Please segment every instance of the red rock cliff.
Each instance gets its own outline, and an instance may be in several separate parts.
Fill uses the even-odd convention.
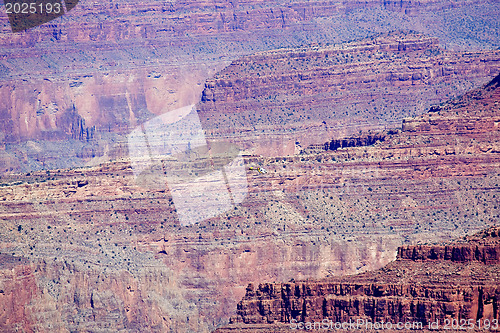
[[[469,53],[445,51],[439,47],[437,39],[414,33],[394,33],[341,45],[319,46],[297,49],[284,49],[259,53],[237,60],[206,83],[198,110],[206,132],[215,140],[227,140],[235,142],[248,151],[266,156],[294,154],[296,142],[303,147],[313,144],[322,144],[330,138],[340,139],[361,130],[391,128],[397,127],[403,118],[422,114],[433,104],[437,104],[465,92],[470,84],[484,84],[500,72],[500,55],[498,51]],[[446,119],[459,128],[468,125]],[[409,130],[412,125],[404,123],[403,129]]]
[[[25,331],[50,331],[56,325],[62,330],[148,330],[186,332],[206,332],[222,324],[234,314],[248,284],[257,281],[323,280],[324,278],[378,269],[396,258],[397,249],[402,243],[437,242],[461,236],[497,221],[500,213],[498,131],[478,126],[459,132],[444,129],[438,134],[426,135],[425,131],[400,131],[373,145],[271,158],[245,156],[246,167],[262,165],[269,171],[265,174],[247,172],[248,195],[241,204],[217,217],[188,226],[180,226],[169,190],[149,187],[135,180],[129,161],[125,160],[86,168],[66,169],[2,176],[0,186],[1,249],[0,276],[1,304],[7,304],[0,327],[8,332],[24,326]],[[494,81],[418,119],[432,122],[435,117],[455,119],[480,118],[489,121],[498,115],[500,87]],[[482,270],[483,262],[473,262],[464,272],[460,262],[444,261],[445,279],[429,271],[429,261],[419,262],[404,260],[415,265],[417,273],[439,282],[438,287],[416,291],[458,298],[480,294],[477,289],[468,289],[457,296],[449,284],[466,276],[480,282],[497,273]],[[391,294],[395,290],[415,290],[411,274],[399,286],[404,268],[397,266],[392,281],[381,280],[385,273],[357,281],[368,308],[381,298],[371,298],[377,281],[385,281]],[[252,321],[281,320],[280,287],[273,287],[273,298],[253,299],[241,310],[250,312]],[[301,282],[297,299],[291,291],[289,309],[301,312],[305,299],[307,309],[315,309],[303,314],[319,317],[322,299],[302,297],[307,285]],[[418,304],[412,299],[395,299],[409,317]],[[462,303],[443,303],[436,298],[437,313],[453,310]],[[490,295],[485,282],[483,313],[491,313]],[[331,285],[340,290],[339,280],[331,279]],[[335,313],[335,305],[329,303],[328,311]],[[388,310],[380,302],[381,316]],[[264,315],[251,307],[263,307]],[[350,291],[356,288],[345,279]],[[353,315],[339,312],[338,316]]]
[[[493,227],[480,234],[481,240],[470,239],[466,242],[444,246],[410,246],[399,249],[397,261],[391,263],[380,270],[342,278],[335,278],[318,281],[261,284],[256,288],[249,284],[246,295],[238,305],[237,316],[232,319],[235,329],[241,323],[248,324],[255,323],[272,324],[276,322],[288,323],[293,319],[304,322],[309,321],[320,321],[327,318],[335,322],[345,322],[361,319],[373,322],[420,322],[427,328],[429,323],[437,321],[444,323],[446,319],[469,320],[500,320],[500,287],[497,282],[500,277],[500,262],[498,258],[500,227]],[[467,253],[477,253],[473,257]],[[451,252],[448,256],[446,249]]]

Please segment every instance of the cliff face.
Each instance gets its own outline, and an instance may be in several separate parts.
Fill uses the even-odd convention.
[[[364,235],[357,238],[360,243],[354,244],[334,234],[323,235],[310,224],[300,225],[304,218],[296,208],[278,200],[272,193],[272,188],[262,189],[255,180],[250,180],[251,193],[242,205],[222,216],[186,227],[180,225],[168,190],[153,190],[135,183],[129,162],[115,163],[92,168],[56,171],[4,177],[1,189],[2,253],[0,268],[0,301],[6,309],[0,318],[0,327],[8,331],[20,329],[30,332],[61,330],[99,330],[106,329],[136,331],[207,332],[227,321],[244,292],[244,286],[260,277],[288,281],[296,271],[302,276],[324,276],[328,271],[355,271],[359,267],[377,267],[392,259],[400,239],[390,234],[383,238]],[[282,222],[276,208],[296,220]],[[266,211],[273,208],[272,216]]]
[[[449,48],[488,50],[498,48],[497,17],[499,6],[497,1],[475,0],[460,2],[444,0],[394,3],[381,1],[293,1],[285,4],[281,1],[251,2],[217,1],[177,1],[170,3],[154,0],[131,3],[123,0],[80,3],[67,14],[56,20],[22,33],[12,34],[6,15],[0,16],[0,144],[7,146],[0,167],[0,172],[25,171],[81,166],[94,163],[95,158],[108,161],[127,155],[124,135],[140,124],[159,114],[198,102],[206,80],[241,56],[274,49],[296,47],[301,45],[339,43],[367,37],[381,32],[412,29],[427,34]],[[468,70],[461,60],[454,67],[453,58],[443,60],[443,74],[448,75],[467,72],[470,78],[449,89],[446,83],[436,95],[440,101],[449,93],[457,94],[479,83],[478,76],[487,77],[490,58],[475,54]],[[309,88],[296,88],[305,94],[303,101],[295,101],[297,105],[309,104],[319,106],[322,102],[311,102],[310,89],[316,89],[314,73],[299,66],[289,80],[300,75],[302,84],[309,84]],[[405,85],[418,77],[418,69],[392,72],[394,84]],[[273,137],[264,139],[282,152],[293,152],[293,137],[286,148]],[[317,125],[312,120],[300,119],[309,123],[302,130],[314,129],[319,134],[323,129],[322,118]],[[347,77],[351,71],[349,64],[354,58],[341,59],[345,66],[338,69]],[[322,141],[331,140],[330,134],[345,136],[342,129],[338,128],[322,137]],[[424,111],[429,95],[417,96],[425,104],[417,107],[417,111]],[[253,79],[247,83],[266,89],[266,83]],[[461,19],[465,15],[475,22],[474,26],[462,24]],[[350,118],[360,119],[353,109],[346,108]],[[372,104],[365,109],[384,108],[386,103]],[[321,99],[338,100],[339,96],[331,98],[329,89]],[[375,88],[370,93],[375,99],[381,93]],[[404,105],[396,105],[391,112],[400,112]],[[485,61],[484,66],[476,66],[477,57]],[[351,81],[346,80],[345,89],[352,89]],[[287,118],[290,110],[272,110],[284,113]],[[359,77],[372,80],[372,75]],[[386,96],[388,103],[396,99]],[[299,57],[295,64],[302,65]],[[64,158],[57,154],[65,151]],[[374,72],[373,78],[380,79]]]
[[[500,71],[500,55],[497,51],[476,53],[451,52],[440,49],[436,39],[416,34],[391,34],[337,46],[271,51],[245,57],[233,63],[206,83],[199,111],[206,132],[215,140],[227,140],[237,143],[249,151],[267,156],[294,154],[296,144],[306,147],[312,144],[321,144],[331,138],[340,138],[364,130],[397,127],[403,118],[420,114],[429,107],[466,91],[471,84],[485,83]],[[404,130],[410,128],[405,122]]]
[[[426,329],[431,322],[445,323],[446,319],[466,320],[491,322],[500,318],[499,305],[500,288],[497,283],[500,273],[499,263],[500,227],[493,227],[484,232],[480,242],[473,240],[466,242],[444,246],[407,246],[398,250],[398,259],[380,270],[342,278],[335,278],[319,281],[260,284],[256,289],[250,284],[243,300],[239,303],[237,315],[232,320],[234,328],[246,326],[237,323],[252,324],[272,324],[276,322],[287,323],[294,319],[301,322],[320,322],[326,318],[338,323],[362,320],[374,322],[406,323],[421,322]],[[471,257],[466,253],[477,253]]]
[[[468,262],[475,261],[487,264],[498,264],[500,259],[499,258],[500,248],[497,246],[478,246],[474,247],[468,246],[458,246],[454,247],[446,246],[439,247],[433,246],[421,246],[417,247],[413,246],[401,247],[398,250],[398,258],[417,261],[418,260],[427,260],[431,259],[440,260],[450,260],[454,262]]]
[[[398,258],[401,259],[416,261],[427,261],[431,260],[459,262],[461,263],[478,262],[488,265],[500,265],[500,250],[499,246],[500,240],[499,227],[484,230],[476,235],[467,237],[468,242],[458,243],[451,245],[435,245],[403,246],[398,249]]]
[[[436,46],[436,35],[444,45],[493,49],[498,48],[497,29],[482,29],[498,22],[498,1],[424,1],[395,5],[379,1],[359,2],[308,1],[285,4],[281,1],[249,2],[149,2],[102,1],[82,3],[59,20],[21,34],[11,34],[3,16],[0,39],[0,165],[0,253],[0,329],[4,331],[50,332],[57,331],[105,331],[208,332],[228,321],[250,281],[284,281],[354,273],[379,268],[395,258],[397,247],[404,242],[448,239],[482,227],[498,218],[498,131],[474,126],[456,135],[445,130],[437,137],[409,130],[369,147],[352,147],[330,152],[275,157],[245,156],[246,166],[265,165],[268,174],[247,173],[248,195],[241,205],[214,218],[188,226],[181,226],[169,191],[135,181],[129,161],[101,162],[128,155],[123,139],[130,129],[159,114],[198,101],[207,78],[243,54],[315,43],[336,43],[373,35],[373,27],[381,31],[415,27],[433,37],[415,39],[410,43],[388,42],[381,46],[356,46],[344,53],[334,48],[324,54],[339,56],[340,76],[357,80],[372,79],[356,71],[365,48],[373,57],[379,47],[382,55],[411,54]],[[471,62],[428,56],[449,66],[438,72],[457,77],[469,71],[470,78],[493,67],[495,52],[480,51],[470,55]],[[405,71],[391,73],[388,86],[404,86],[426,79],[412,76],[419,70],[397,65]],[[313,83],[318,76],[299,64],[309,56],[321,65],[320,54],[289,51],[299,74],[306,73],[314,79],[303,77],[305,83]],[[458,26],[465,14],[482,19],[461,38]],[[288,86],[303,93],[296,105],[310,103],[314,87]],[[498,115],[497,97],[486,96],[490,100],[470,98],[483,111],[485,102]],[[300,151],[293,141],[278,143],[276,152]],[[458,81],[455,93],[475,83]],[[349,90],[368,84],[345,81]],[[265,146],[277,143],[262,137]],[[450,81],[440,81],[446,90]],[[278,91],[288,94],[277,82]],[[371,70],[369,59],[363,68]],[[257,72],[246,73],[253,79]]]
[[[226,323],[245,293],[245,286],[256,281],[314,280],[377,269],[395,259],[398,246],[425,241],[444,241],[483,228],[499,219],[499,186],[498,127],[478,126],[484,122],[494,122],[499,112],[499,85],[495,81],[414,120],[431,124],[436,116],[453,120],[482,119],[477,125],[455,132],[445,128],[438,134],[427,135],[425,130],[405,130],[387,135],[385,141],[373,145],[271,158],[245,156],[249,194],[242,203],[216,217],[186,226],[180,225],[170,191],[136,181],[129,160],[123,160],[86,168],[64,169],[2,176],[0,190],[1,247],[0,296],[6,306],[0,320],[4,330],[51,331],[54,324],[62,330],[97,330],[113,328],[137,331],[208,332]],[[495,291],[486,285],[470,288],[457,295],[448,282],[469,273],[479,282],[497,273],[482,270],[484,258],[491,262],[492,252],[484,250],[479,241],[478,254],[468,273],[454,268],[458,261],[445,261],[445,269],[450,273],[440,290],[436,288],[437,300],[456,298],[457,304],[431,303],[426,309],[456,312],[464,295],[484,295],[483,316],[489,316],[491,298]],[[274,287],[268,303],[249,300],[242,313],[248,310],[250,321],[260,323],[302,313],[304,283],[297,283],[300,291],[295,299],[295,286],[289,290],[291,304],[276,312],[282,289]],[[373,307],[375,279],[359,281],[364,296],[358,313],[381,308],[379,318],[390,314],[386,302]],[[411,315],[418,304],[412,300],[394,300],[403,313],[402,317]],[[405,293],[413,288],[409,278],[406,285],[399,286],[396,277],[386,293]],[[338,299],[327,299],[327,315],[348,316],[339,310]],[[322,300],[311,298],[311,317],[322,315]],[[249,166],[267,168],[266,174],[250,171]],[[332,279],[331,290],[340,290],[339,283]],[[417,271],[427,272],[427,259]],[[428,251],[445,256],[447,250]],[[459,258],[468,258],[467,252],[460,250]],[[153,177],[150,182],[162,182]],[[197,209],[207,209],[202,203]],[[356,290],[350,283],[348,290]]]
[[[475,15],[470,9],[477,6],[495,8],[493,2],[482,0],[471,0],[460,2],[449,0],[438,0],[411,2],[405,1],[395,4],[391,2],[381,2],[377,0],[357,1],[296,1],[285,3],[275,0],[263,2],[254,1],[236,2],[227,0],[209,1],[179,1],[168,3],[159,0],[143,1],[132,4],[123,0],[110,0],[97,3],[80,3],[62,18],[23,33],[11,34],[9,39],[4,35],[0,42],[7,47],[34,47],[36,43],[59,42],[55,45],[65,45],[87,43],[95,47],[106,47],[106,42],[127,42],[131,44],[138,44],[139,40],[154,41],[169,41],[181,46],[187,36],[223,35],[225,33],[254,32],[262,36],[271,35],[274,29],[296,30],[308,24],[311,28],[321,26],[321,22],[313,20],[320,18],[331,18],[348,16],[352,10],[372,9],[372,15],[377,14],[373,9],[381,9],[391,14],[391,23],[398,23],[395,12],[408,10],[406,17],[411,18],[428,15],[432,12],[465,8],[469,10],[469,16]],[[2,15],[1,20],[2,33],[10,32],[7,15]],[[436,19],[429,28],[443,23]],[[483,31],[485,38],[491,37],[491,32]],[[314,39],[314,33],[308,32],[309,37]],[[372,17],[366,16],[368,23]],[[230,35],[229,40],[235,40]]]
[[[361,136],[354,136],[346,138],[339,139],[335,139],[331,141],[324,144],[323,147],[324,150],[336,150],[342,148],[355,147],[366,146],[370,146],[376,143],[385,141],[387,135],[396,133],[396,131],[389,131],[386,133],[371,133],[365,134]]]

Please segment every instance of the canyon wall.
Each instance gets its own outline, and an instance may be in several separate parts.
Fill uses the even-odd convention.
[[[425,125],[387,135],[385,140],[372,145],[278,157],[244,156],[248,192],[243,202],[214,218],[186,225],[180,224],[168,186],[160,187],[137,181],[130,163],[127,159],[89,167],[4,175],[0,178],[1,260],[0,296],[6,305],[0,321],[4,330],[47,331],[79,329],[112,329],[186,332],[191,331],[208,332],[226,324],[244,295],[246,286],[257,281],[280,281],[319,279],[377,269],[394,260],[399,246],[427,242],[441,242],[476,231],[498,221],[500,203],[498,199],[499,184],[498,127],[494,127],[498,114],[499,89],[497,80],[413,120],[434,125],[435,118],[471,122],[461,131],[450,131],[448,127],[435,127],[442,131],[428,136]],[[251,166],[264,166],[268,173],[249,170]],[[336,311],[333,299],[330,310]],[[165,180],[153,178],[156,184]],[[206,209],[202,202],[197,209]]]
[[[213,141],[222,140],[238,143],[246,151],[267,156],[292,155],[297,152],[296,145],[306,147],[315,144],[322,144],[333,137],[339,139],[363,131],[399,127],[402,118],[421,114],[431,106],[467,90],[470,85],[484,84],[500,72],[499,55],[497,51],[478,53],[449,52],[440,48],[436,39],[417,34],[392,34],[341,45],[271,51],[245,57],[233,63],[206,83],[199,109],[200,118],[207,133]]]
[[[11,34],[6,14],[0,10],[0,143],[5,148],[0,159],[0,172],[30,171],[89,165],[127,156],[125,135],[140,124],[160,114],[198,102],[205,80],[242,56],[275,49],[312,45],[324,45],[362,39],[393,30],[414,30],[438,39],[442,47],[459,50],[487,51],[498,48],[498,20],[499,6],[496,1],[477,0],[460,2],[444,0],[394,3],[385,1],[282,1],[248,2],[220,1],[215,2],[177,1],[170,3],[155,0],[131,3],[121,0],[111,0],[103,2],[81,2],[67,14],[42,26],[21,33]],[[455,79],[455,87],[450,88],[450,79],[436,93],[429,91],[418,97],[417,107],[404,110],[406,114],[424,111],[429,99],[441,101],[482,83],[492,74],[489,60],[475,54],[487,62],[479,67],[472,61],[470,68],[454,67],[454,59],[443,59],[443,74],[453,76],[456,70],[471,77],[463,81]],[[374,88],[372,99],[387,101],[374,103],[378,114],[402,112],[399,101]],[[294,138],[280,141],[276,136],[258,138],[266,145],[274,146],[277,155],[296,151]],[[362,123],[373,121],[369,126],[386,126],[370,116],[361,120],[364,106],[355,110],[346,105],[345,111]],[[300,137],[309,128],[321,134],[324,130],[323,118],[317,123],[303,118],[306,128],[296,127]],[[311,96],[306,96],[295,104],[317,106],[332,98],[327,92],[320,102],[310,102]],[[397,84],[407,84],[406,75],[419,70],[410,69],[393,73]],[[352,130],[339,128],[327,132],[339,138]],[[474,24],[464,24],[463,17],[471,18]],[[302,74],[304,82],[309,82],[307,71]],[[349,66],[346,62],[345,74],[349,75]],[[344,88],[350,91],[349,79]],[[326,134],[321,140],[331,140]],[[315,89],[314,83],[307,89]]]
[[[440,323],[443,331],[446,321],[457,320],[455,326],[466,326],[472,329],[469,323],[475,323],[477,329],[480,322],[487,322],[489,327],[500,319],[499,304],[500,289],[497,282],[499,274],[500,227],[494,227],[482,232],[481,242],[470,241],[444,246],[412,246],[407,246],[398,250],[398,259],[380,270],[347,277],[312,281],[280,283],[264,283],[255,288],[251,284],[247,288],[246,295],[238,305],[237,315],[232,320],[233,326],[231,330],[222,329],[217,332],[236,331],[245,324],[268,324],[267,329],[272,329],[272,324],[276,322],[287,323],[296,322],[321,322],[326,319],[336,323],[362,322],[381,323],[422,323],[422,328],[429,329],[430,323]],[[264,330],[265,325],[253,327],[255,332]],[[441,256],[443,249],[451,250],[450,255]],[[360,324],[357,329],[366,329],[366,325]],[[469,256],[463,253],[477,253],[477,256]],[[251,327],[240,331],[251,332]]]
[[[427,241],[442,241],[474,231],[498,220],[499,163],[497,85],[491,85],[421,118],[406,119],[402,133],[394,133],[374,145],[299,153],[307,147],[307,141],[278,141],[273,136],[259,138],[273,155],[248,150],[244,157],[249,192],[243,202],[214,218],[184,226],[180,223],[168,186],[153,186],[166,181],[160,177],[137,181],[127,154],[126,135],[142,123],[178,107],[200,102],[200,116],[211,99],[202,94],[206,80],[231,63],[245,68],[237,59],[244,55],[247,61],[270,54],[290,56],[299,66],[302,52],[316,61],[318,49],[344,58],[338,69],[344,72],[345,90],[358,89],[347,80],[360,62],[351,51],[371,40],[366,38],[374,35],[387,46],[386,55],[426,52],[437,65],[441,88],[456,95],[494,74],[498,43],[498,1],[425,1],[395,4],[381,1],[355,2],[219,2],[116,2],[81,2],[70,13],[53,22],[20,34],[11,34],[5,15],[0,17],[0,300],[0,331],[50,332],[67,331],[209,332],[227,323],[250,282],[318,278],[376,270],[394,259],[399,245]],[[417,70],[402,66],[374,94],[409,84]],[[387,31],[412,29],[429,35],[407,34],[415,42],[382,41]],[[447,59],[434,53],[438,37],[441,54],[460,54],[464,57]],[[362,112],[364,108],[353,107],[360,96],[353,96],[352,102],[342,101],[349,110]],[[449,130],[464,118],[470,118],[461,132]],[[311,103],[306,93],[296,96],[296,105]],[[438,116],[451,125],[432,128]],[[344,130],[340,129],[319,143],[329,142]],[[338,43],[355,40],[344,52]],[[265,175],[248,168],[265,166]],[[472,49],[471,53],[455,53],[449,50]],[[482,120],[474,112],[489,111]],[[402,111],[394,106],[386,112]],[[464,24],[464,17],[476,23]],[[296,72],[308,72],[305,65]],[[310,133],[315,129],[305,122]]]

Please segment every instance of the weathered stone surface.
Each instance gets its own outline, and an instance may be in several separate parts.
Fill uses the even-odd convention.
[[[237,143],[249,152],[266,156],[289,155],[296,153],[296,144],[306,147],[313,144],[322,144],[331,138],[340,139],[352,134],[372,129],[397,128],[404,117],[420,115],[432,105],[448,100],[450,96],[457,96],[468,90],[470,86],[485,84],[500,72],[500,55],[499,51],[481,52],[449,52],[439,47],[437,39],[410,33],[393,33],[346,44],[270,51],[244,57],[234,62],[206,83],[199,109],[200,117],[206,131],[215,141],[224,140]],[[447,118],[449,122],[460,128],[466,125]],[[408,129],[416,124],[405,124],[402,129]]]
[[[478,229],[498,219],[498,134],[490,128],[451,135],[445,131],[437,139],[414,130],[387,138],[387,143],[335,151],[268,158],[245,156],[247,166],[265,165],[268,174],[248,173],[249,195],[241,205],[221,216],[187,227],[180,226],[168,190],[154,190],[135,181],[128,160],[101,163],[127,154],[119,137],[132,127],[169,109],[195,102],[203,87],[202,82],[240,55],[284,47],[352,40],[374,34],[370,21],[387,21],[381,31],[420,26],[418,30],[438,38],[443,45],[497,49],[497,1],[428,1],[400,6],[377,1],[364,3],[310,1],[289,6],[280,2],[223,2],[224,14],[217,3],[177,2],[172,7],[162,1],[133,3],[121,1],[83,3],[59,21],[19,35],[0,34],[1,117],[0,152],[2,171],[0,182],[0,305],[0,329],[7,331],[105,331],[208,332],[228,321],[249,282],[314,278],[353,273],[379,268],[396,257],[396,248],[404,242],[444,240]],[[473,28],[462,38],[456,27],[464,13],[480,18],[494,29]],[[495,97],[488,101],[478,99],[475,108],[486,102],[498,116]],[[59,165],[58,157],[82,159]],[[4,174],[17,169],[30,173]],[[10,30],[3,20],[2,33]],[[421,20],[431,13],[431,22]],[[57,170],[31,172],[44,168]],[[80,167],[90,161],[92,166]]]
[[[427,329],[432,322],[440,322],[442,331],[446,319],[461,322],[482,320],[490,323],[500,319],[499,306],[500,289],[498,282],[500,275],[500,267],[497,254],[500,246],[499,227],[494,227],[482,232],[480,242],[475,236],[466,242],[444,246],[430,246],[424,247],[431,255],[420,255],[423,251],[423,246],[409,246],[399,249],[397,260],[391,263],[380,270],[341,278],[333,278],[324,280],[282,283],[264,283],[255,288],[251,284],[247,288],[246,295],[238,305],[237,315],[232,319],[232,323],[259,324],[289,323],[294,319],[301,322],[321,322],[324,318],[341,323],[362,320],[374,322],[406,323],[419,322]],[[458,247],[462,253],[478,253],[478,248],[496,258],[492,260],[480,260],[476,257],[457,254]],[[439,255],[445,247],[455,254],[448,257]],[[235,331],[244,325],[235,325]],[[418,255],[407,256],[412,252]],[[227,332],[224,328],[219,332]],[[241,331],[253,331],[249,329]]]
[[[339,43],[366,38],[382,32],[411,29],[439,39],[441,45],[450,49],[475,50],[494,50],[499,47],[498,28],[499,5],[497,1],[475,0],[459,2],[449,0],[392,3],[384,1],[293,1],[237,2],[225,0],[213,2],[201,1],[177,1],[170,3],[158,0],[131,2],[123,0],[80,3],[63,17],[22,33],[12,34],[7,16],[0,13],[0,144],[6,148],[1,157],[0,172],[25,172],[90,165],[127,156],[124,135],[137,125],[161,113],[198,102],[205,80],[243,55],[280,48]],[[470,67],[454,67],[451,59],[443,61],[443,73],[449,78],[456,71],[467,71],[473,81],[455,82],[455,89],[446,85],[436,93],[443,100],[481,83],[473,78],[491,66],[488,62],[479,67],[472,62]],[[419,69],[395,71],[390,83],[404,86],[411,82],[423,81]],[[295,141],[279,142],[276,137],[258,138],[280,152],[293,152]],[[324,130],[322,120],[317,124],[307,124],[306,128],[320,133]],[[424,112],[428,97],[418,96],[424,105],[416,107],[419,112]],[[335,138],[346,136],[351,131],[337,128]],[[311,103],[309,94],[297,105]],[[353,110],[348,113],[359,121],[359,115]],[[370,80],[379,76],[373,73],[364,78]],[[369,93],[379,97],[380,91],[376,89]],[[311,73],[302,73],[306,83]],[[325,135],[320,143],[333,138]],[[394,96],[386,96],[388,101],[395,101]],[[377,111],[386,105],[378,103]],[[308,146],[308,142],[301,141],[302,147]],[[345,75],[351,71],[347,65]]]
[[[135,182],[130,163],[126,160],[85,168],[55,170],[2,176],[0,189],[1,249],[3,253],[0,286],[6,309],[1,320],[6,330],[24,327],[26,331],[50,331],[49,324],[62,329],[115,330],[192,331],[210,331],[223,324],[234,314],[237,302],[245,295],[245,286],[256,281],[285,281],[323,278],[377,269],[395,259],[398,247],[405,244],[445,241],[485,227],[499,220],[499,185],[498,129],[480,125],[452,133],[446,128],[439,134],[405,130],[388,135],[385,140],[370,146],[352,147],[277,158],[245,157],[246,166],[263,165],[269,172],[265,174],[247,173],[249,194],[242,204],[218,217],[188,226],[180,226],[168,190],[154,189]],[[500,87],[494,82],[461,97],[418,119],[431,119],[436,116],[458,120],[482,118],[481,124],[498,116]],[[451,273],[452,265],[462,264],[454,260],[443,263]],[[361,287],[368,292],[375,281],[370,280]],[[474,296],[479,291],[472,286],[468,292]],[[412,302],[401,301],[402,307],[411,306]],[[471,265],[485,266],[480,260]],[[478,282],[481,276],[471,271]],[[16,278],[26,273],[26,279]]]
[[[388,133],[369,133],[362,135],[339,139],[328,142],[323,145],[324,150],[336,150],[340,148],[356,147],[365,146],[370,146],[378,142],[383,142],[388,134],[393,134],[397,131],[388,131]]]

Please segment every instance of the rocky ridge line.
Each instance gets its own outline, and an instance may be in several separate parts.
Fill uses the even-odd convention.
[[[245,297],[238,305],[237,315],[232,318],[233,329],[250,324],[256,324],[255,331],[261,332],[266,326],[257,324],[267,324],[269,329],[273,323],[288,323],[292,320],[307,322],[319,322],[326,318],[336,322],[345,322],[361,319],[372,322],[421,322],[426,328],[431,322],[449,320],[500,320],[500,288],[498,281],[500,270],[500,226],[488,228],[480,241],[471,240],[463,244],[451,244],[447,247],[439,246],[428,246],[424,248],[419,245],[400,248],[397,260],[377,271],[351,276],[326,279],[319,281],[307,281],[283,283],[264,283],[255,288],[249,284]],[[479,247],[487,260],[483,260],[479,257],[468,256],[463,253],[477,253]],[[441,255],[444,249],[448,249],[449,255]],[[218,332],[227,332],[224,328]],[[243,331],[252,332],[251,328]],[[413,253],[418,255],[407,255]]]

